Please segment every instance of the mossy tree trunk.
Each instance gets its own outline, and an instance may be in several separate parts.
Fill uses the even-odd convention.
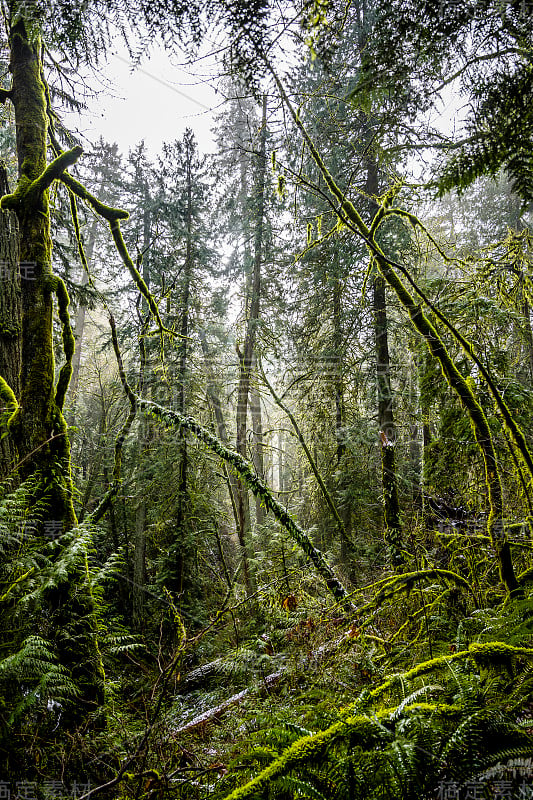
[[[78,523],[73,507],[69,441],[62,409],[70,378],[74,343],[68,311],[69,299],[63,283],[52,271],[50,226],[49,187],[81,154],[81,148],[74,148],[47,164],[48,126],[49,121],[45,86],[42,78],[41,43],[34,31],[30,37],[23,19],[18,19],[9,31],[10,63],[12,86],[7,95],[14,106],[19,179],[14,193],[2,196],[1,207],[15,211],[18,221],[22,319],[20,384],[16,409],[8,424],[20,459],[16,479],[20,482],[31,476],[41,486],[36,499],[40,509],[47,508],[48,520],[42,520],[41,536],[46,540],[46,522],[52,522],[56,532],[66,532]],[[73,564],[68,576],[46,592],[48,636],[53,640],[60,663],[70,670],[80,692],[75,705],[63,714],[63,724],[75,724],[103,701],[103,671],[97,643],[93,601],[85,562]],[[53,341],[54,295],[57,301],[65,360],[56,384]]]
[[[25,459],[21,472],[22,477],[42,469],[47,470],[52,456],[65,457],[66,438],[55,409],[54,364],[52,333],[54,279],[52,274],[49,203],[48,188],[30,198],[23,190],[43,174],[47,165],[47,117],[45,91],[41,78],[40,42],[29,43],[23,21],[19,21],[10,33],[12,82],[11,97],[15,110],[17,151],[19,170],[19,184],[16,191],[22,190],[15,206],[19,223],[20,258],[22,273],[21,288],[23,317],[21,387],[19,410],[11,425],[21,459]],[[57,511],[61,518],[68,517],[68,523],[74,522],[66,495],[63,501],[60,497]]]
[[[22,314],[19,262],[18,251],[19,251],[18,226],[16,215],[11,211],[0,211],[0,374],[11,388],[18,399],[20,395],[20,389]],[[7,431],[7,424],[0,429],[0,481],[12,475],[17,459],[16,447],[11,435],[3,436]],[[9,192],[7,172],[4,164],[0,164],[0,197]],[[0,399],[0,413],[6,413],[6,424],[9,411]]]

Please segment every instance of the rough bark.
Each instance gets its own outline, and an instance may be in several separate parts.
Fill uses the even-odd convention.
[[[46,506],[54,524],[61,523],[64,532],[78,524],[73,507],[69,441],[62,409],[70,378],[74,343],[68,311],[69,300],[63,282],[52,273],[50,228],[49,187],[81,154],[81,147],[63,153],[47,165],[48,116],[45,86],[42,79],[41,44],[34,31],[29,35],[23,20],[19,19],[9,32],[12,81],[10,97],[14,107],[19,178],[15,192],[2,197],[1,208],[14,210],[18,218],[22,313],[20,403],[8,422],[19,456],[18,481],[30,476],[40,481],[41,491],[36,499],[42,508]],[[93,601],[86,562],[77,564],[66,577],[46,594],[47,618],[60,662],[69,669],[80,690],[78,700],[63,714],[63,724],[77,723],[103,701],[104,672],[97,642]],[[57,298],[65,361],[56,385],[52,331],[54,294]]]
[[[22,312],[19,264],[18,225],[16,215],[11,211],[0,211],[0,373],[18,399],[20,395]],[[9,412],[3,400],[0,398],[0,414],[6,414],[5,424],[0,427],[0,481],[12,474],[17,458],[16,447],[11,435],[3,436],[7,431],[7,416]],[[0,162],[0,197],[9,193],[7,171],[4,164]]]

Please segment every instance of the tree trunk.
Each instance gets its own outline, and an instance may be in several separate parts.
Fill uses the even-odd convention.
[[[252,384],[250,394],[250,408],[252,420],[253,436],[253,447],[252,454],[255,471],[263,481],[265,477],[264,470],[263,437],[261,399],[259,392]],[[265,512],[260,498],[256,496],[256,525],[260,525],[264,523]]]
[[[260,145],[254,194],[255,205],[254,216],[255,227],[253,269],[251,284],[251,296],[247,293],[248,316],[245,339],[242,354],[239,350],[240,370],[237,403],[236,424],[237,428],[236,447],[237,453],[243,457],[247,458],[247,416],[251,374],[260,309],[261,279],[261,269],[263,250],[264,206],[266,166],[266,96],[263,96],[263,103]],[[244,561],[244,575],[247,592],[253,591],[253,583],[249,567],[249,559],[252,554],[250,515],[248,488],[239,478],[237,482],[237,496],[236,501],[239,523],[238,533]]]
[[[19,257],[18,225],[16,215],[11,211],[0,211],[0,374],[13,391],[16,397],[20,397],[21,348],[22,315],[20,277],[18,265]],[[0,481],[6,479],[13,471],[17,458],[16,447],[11,435],[3,436],[7,431],[7,425],[2,425],[0,432]],[[0,197],[9,193],[7,171],[4,164],[0,162]],[[0,398],[0,413],[9,413]]]
[[[55,178],[81,154],[81,149],[75,148],[47,170],[48,117],[45,88],[42,80],[41,43],[33,30],[29,36],[23,19],[19,19],[9,33],[12,81],[10,96],[15,112],[19,180],[15,193],[2,197],[2,208],[14,208],[18,218],[19,232],[22,311],[22,360],[20,376],[20,403],[10,423],[20,462],[17,479],[23,480],[31,475],[42,487],[35,500],[55,519],[43,520],[41,533],[45,539],[45,523],[49,522],[67,531],[77,524],[73,506],[70,464],[70,445],[62,409],[70,377],[74,343],[68,312],[69,301],[63,282],[52,273],[50,228],[49,187]],[[75,701],[63,715],[63,724],[76,724],[91,710],[102,703],[104,674],[96,637],[96,623],[86,561],[82,560],[53,588],[47,590],[47,633],[53,640],[61,663],[70,670],[81,692]],[[53,335],[53,294],[57,295],[59,316],[62,324],[65,362],[55,386]]]
[[[388,343],[388,325],[385,280],[381,274],[376,274],[373,283],[373,304],[375,341],[379,436],[381,451],[383,502],[385,523],[386,529],[385,536],[392,564],[397,567],[404,563],[404,557],[402,551],[402,537],[395,462],[396,437],[392,391],[390,377],[390,359]],[[368,167],[366,191],[370,196],[377,196],[379,191],[378,178],[378,166],[376,160],[372,159]]]

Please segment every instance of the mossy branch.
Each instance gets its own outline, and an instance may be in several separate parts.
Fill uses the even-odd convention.
[[[357,610],[361,613],[369,608],[377,607],[381,603],[403,590],[409,589],[415,582],[427,579],[436,578],[441,578],[446,582],[459,586],[470,594],[475,597],[473,590],[468,581],[458,574],[450,570],[434,568],[405,573],[402,573],[391,577],[384,583],[371,601]]]
[[[242,456],[228,448],[217,438],[193,418],[165,408],[153,402],[136,396],[128,384],[120,355],[116,334],[112,327],[112,337],[121,380],[132,407],[150,413],[168,426],[181,428],[190,431],[212,451],[232,466],[251,490],[273,514],[310,559],[329,589],[335,600],[351,608],[346,590],[334,573],[321,551],[314,546],[309,537],[272,495],[265,483],[259,478],[250,465]]]
[[[268,60],[263,58],[277,85],[282,98],[303,138],[332,196],[340,205],[338,213],[340,220],[365,242],[386,282],[393,288],[400,301],[408,313],[415,328],[423,337],[431,353],[440,364],[443,374],[451,388],[455,391],[470,418],[476,441],[483,457],[486,483],[490,507],[488,530],[498,561],[501,578],[510,594],[518,593],[518,588],[510,551],[502,523],[503,501],[495,451],[489,426],[485,415],[471,388],[457,368],[437,331],[393,268],[393,264],[375,240],[373,234],[349,199],[336,183],[291,102],[282,84]]]
[[[54,181],[60,178],[65,170],[76,163],[76,162],[83,153],[83,149],[79,146],[75,147],[58,155],[44,170],[40,176],[31,183],[28,189],[28,193],[38,196],[48,189]]]
[[[71,150],[63,152],[52,161],[35,180],[31,181],[26,176],[22,175],[14,192],[3,196],[0,201],[0,208],[6,210],[11,209],[15,210],[27,203],[37,203],[45,191],[50,187],[54,180],[62,178],[65,170],[74,164],[83,152],[82,147],[76,146]]]
[[[110,223],[116,220],[129,218],[129,214],[126,210],[112,207],[106,205],[100,201],[93,195],[77,180],[67,173],[63,173],[59,179],[76,195],[81,199],[87,202],[96,212]]]

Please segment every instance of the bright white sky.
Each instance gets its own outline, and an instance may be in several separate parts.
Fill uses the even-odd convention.
[[[177,65],[178,58],[172,57],[159,46],[154,46],[150,57],[145,56],[139,67],[133,67],[125,46],[118,39],[106,65],[100,71],[106,82],[102,87],[97,98],[89,101],[89,110],[81,114],[63,113],[64,120],[71,129],[77,129],[92,143],[96,143],[101,135],[109,143],[117,142],[120,151],[124,156],[143,139],[152,158],[159,154],[163,142],[169,142],[181,137],[186,127],[193,128],[201,153],[213,152],[214,146],[211,130],[214,123],[212,111],[218,111],[223,103],[223,97],[215,91],[216,77],[219,67],[211,57],[195,67],[187,68]],[[460,113],[460,100],[450,86],[431,116],[431,123],[439,130],[450,133]],[[93,74],[86,77],[87,83],[93,87],[96,79]]]
[[[127,50],[119,44],[112,52],[107,64],[101,71],[111,85],[101,89],[98,98],[89,101],[89,109],[80,116],[72,113],[63,115],[66,124],[77,129],[94,144],[101,136],[110,143],[117,142],[120,150],[124,155],[143,139],[152,158],[159,153],[163,142],[169,142],[181,137],[186,127],[192,128],[195,133],[201,153],[212,152],[214,148],[211,130],[213,123],[212,109],[220,107],[222,96],[216,93],[211,82],[188,73],[185,69],[173,65],[168,54],[161,48],[154,48],[151,58],[144,58],[140,67],[133,69]],[[94,86],[94,76],[87,76],[87,82]]]

